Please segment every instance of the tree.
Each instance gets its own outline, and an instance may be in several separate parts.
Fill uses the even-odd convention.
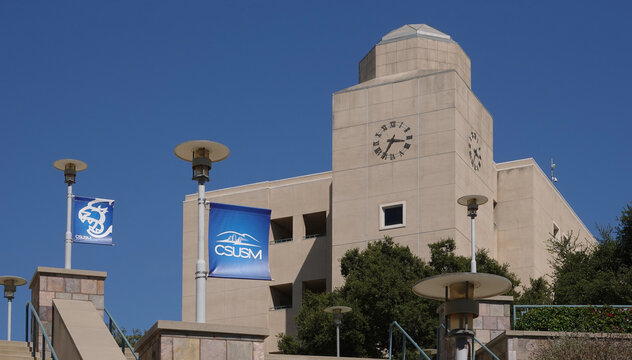
[[[132,347],[133,348],[136,344],[142,337],[146,331],[141,329],[133,328],[129,334],[125,328],[121,329],[124,336],[125,336]],[[123,340],[120,333],[118,331],[114,331],[113,336],[118,345],[122,347],[123,345]]]
[[[628,267],[632,266],[632,202],[622,210],[621,215],[617,219],[619,222],[618,226],[614,229],[616,243],[623,263]]]
[[[550,251],[554,254],[553,267],[553,281],[554,303],[559,304],[629,304],[632,300],[632,206],[626,205],[618,219],[619,223],[615,227],[609,226],[599,227],[599,240],[596,245],[587,247],[580,244],[577,236],[572,235],[550,240]]]
[[[290,354],[323,355],[336,356],[336,348],[335,327],[332,320],[332,315],[325,313],[324,309],[330,306],[344,304],[353,308],[352,312],[344,314],[343,324],[341,326],[341,353],[348,357],[352,355],[363,357],[370,354],[362,347],[365,343],[364,333],[367,329],[366,320],[362,313],[356,310],[355,305],[342,298],[340,291],[336,291],[328,293],[314,293],[307,291],[304,295],[302,308],[296,319],[297,324],[300,324],[297,336],[300,341],[293,337],[281,334],[278,346],[283,353]]]
[[[516,304],[531,305],[546,305],[553,304],[553,290],[551,286],[544,277],[540,277],[536,279],[530,278],[530,285],[524,289],[523,293],[517,298],[515,302]]]
[[[423,278],[434,274],[433,270],[423,261],[412,254],[408,248],[394,243],[391,238],[372,243],[362,252],[357,249],[349,250],[341,260],[341,271],[346,283],[340,290],[343,297],[354,302],[358,311],[368,319],[365,337],[365,346],[371,348],[370,356],[378,356],[388,349],[388,333],[391,322],[396,321],[415,339],[425,346],[432,345],[437,324],[436,308],[440,303],[416,296],[411,290],[413,285]]]
[[[469,272],[471,269],[471,257],[458,256],[454,254],[456,247],[455,243],[453,239],[446,239],[429,245],[431,253],[431,259],[429,264],[434,274],[448,273],[453,272]],[[506,294],[517,298],[519,295],[515,289],[520,285],[520,281],[515,274],[510,271],[508,264],[499,264],[498,261],[490,257],[486,249],[479,249],[476,253],[477,272],[493,274],[505,277],[511,281],[512,285],[512,289]]]
[[[435,332],[438,325],[436,310],[440,302],[419,297],[413,294],[412,286],[425,277],[447,272],[469,271],[469,258],[455,255],[455,243],[450,238],[430,245],[431,259],[429,264],[413,255],[408,248],[395,243],[387,236],[384,240],[371,243],[362,251],[355,249],[349,250],[341,260],[341,273],[345,280],[344,285],[330,293],[316,294],[307,293],[296,320],[298,330],[297,337],[279,334],[280,339],[278,345],[281,351],[292,354],[333,355],[335,351],[335,329],[331,316],[323,311],[325,307],[333,305],[345,305],[353,308],[353,312],[345,314],[341,328],[341,352],[344,356],[381,357],[388,351],[390,323],[397,321],[420,346],[430,348],[435,346]],[[492,273],[508,277],[515,286],[519,283],[514,274],[508,271],[508,265],[501,265],[489,257],[486,251],[479,251],[476,256],[480,271]],[[401,336],[395,336],[393,345],[396,352],[401,350]]]

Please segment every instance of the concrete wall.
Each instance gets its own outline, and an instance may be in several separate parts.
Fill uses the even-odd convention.
[[[364,248],[369,241],[378,240],[388,235],[420,257],[427,259],[429,254],[428,244],[450,237],[456,241],[457,253],[467,256],[470,252],[470,225],[465,208],[455,202],[461,196],[469,194],[482,194],[493,200],[496,190],[496,174],[493,159],[493,130],[492,118],[456,71],[446,70],[429,74],[425,71],[380,77],[335,93],[333,97],[332,156],[333,188],[332,198],[333,224],[333,238],[332,271],[334,287],[342,284],[339,268],[339,259],[351,248]],[[391,123],[411,129],[405,133],[412,136],[409,149],[397,159],[383,159],[376,153],[375,143],[382,126],[390,127]],[[491,256],[496,256],[496,246],[493,228],[493,208],[491,202],[479,209],[477,247],[488,249]],[[379,224],[379,205],[397,202],[406,202],[406,226],[395,229],[381,230]],[[481,163],[474,169],[469,149],[473,136],[480,147]]]
[[[434,71],[438,70],[455,69],[468,85],[471,86],[471,64],[469,58],[456,42],[449,39],[429,36],[417,36],[410,38],[402,37],[397,41],[397,37],[387,40],[386,38],[397,29],[383,38],[362,60],[359,67],[359,82],[364,82],[376,78],[421,69]]]
[[[517,274],[524,284],[528,284],[529,277],[536,278],[550,273],[550,265],[551,255],[548,250],[548,240],[552,237],[554,225],[559,229],[556,238],[572,234],[579,237],[580,242],[586,245],[596,243],[594,238],[563,197],[538,166],[532,158],[497,164],[498,178],[497,205],[495,209],[495,224],[497,232],[498,250],[498,261],[510,263],[510,269]]]

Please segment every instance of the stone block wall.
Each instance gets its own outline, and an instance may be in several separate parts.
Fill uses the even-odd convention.
[[[263,328],[181,322],[160,320],[146,333],[136,345],[135,350],[140,356],[140,360],[264,360],[265,353],[264,340],[268,335],[268,330]]]
[[[52,332],[53,320],[53,299],[77,300],[84,301],[90,301],[103,318],[104,300],[104,281],[107,276],[107,272],[56,268],[44,267],[38,267],[31,280],[29,287],[31,290],[31,301],[49,337]],[[41,332],[36,321],[32,318],[31,325],[31,336],[35,346],[41,350]]]
[[[621,341],[632,341],[632,334],[617,334],[595,333],[566,333],[538,331],[519,331],[507,330],[486,345],[495,355],[502,360],[529,360],[532,354],[539,346],[543,346],[545,343],[554,339],[566,336],[574,336],[589,339],[605,338],[612,341],[620,340]],[[479,349],[476,353],[476,360],[491,360],[493,359],[489,353],[483,349]]]
[[[473,325],[477,339],[483,343],[486,343],[503,333],[505,331],[511,329],[511,304],[514,299],[510,296],[497,296],[492,298],[481,300],[479,302],[479,317],[474,319]]]

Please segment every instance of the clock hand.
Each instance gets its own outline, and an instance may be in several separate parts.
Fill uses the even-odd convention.
[[[388,142],[388,146],[387,147],[384,151],[384,153],[387,153],[391,146],[392,146],[392,142]]]
[[[386,153],[387,153],[391,146],[392,146],[394,138],[395,138],[395,135],[393,135],[392,138],[387,140],[388,145],[385,151],[383,152]]]

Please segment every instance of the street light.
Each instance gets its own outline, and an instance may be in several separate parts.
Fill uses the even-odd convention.
[[[336,351],[337,357],[340,357],[340,338],[339,329],[342,322],[343,314],[353,311],[350,307],[344,306],[332,306],[324,309],[324,311],[328,313],[332,313],[333,315],[334,322],[336,326]]]
[[[195,140],[182,143],[177,146],[174,151],[176,156],[181,159],[192,163],[193,174],[192,179],[198,181],[198,248],[195,277],[196,279],[196,322],[203,323],[206,321],[205,310],[205,283],[207,275],[207,265],[205,260],[204,247],[204,218],[205,196],[205,182],[209,181],[209,172],[212,166],[212,163],[221,161],[227,158],[230,153],[229,149],[224,145],[219,143],[206,140]]]
[[[468,195],[458,198],[457,203],[467,207],[467,216],[471,218],[471,272],[451,273],[441,274],[423,279],[413,286],[413,291],[417,296],[438,300],[444,300],[444,311],[446,322],[446,328],[451,336],[455,337],[456,343],[456,350],[455,359],[460,360],[466,360],[468,356],[467,345],[468,338],[474,336],[473,319],[478,317],[479,305],[476,300],[502,294],[510,290],[512,285],[511,281],[504,277],[496,275],[476,272],[475,248],[475,219],[477,215],[478,206],[486,203],[489,199],[482,195]]]
[[[71,223],[72,191],[72,186],[76,181],[76,173],[87,169],[87,164],[79,160],[69,159],[61,159],[54,162],[53,165],[55,168],[64,172],[65,183],[67,184],[67,212],[65,242],[65,269],[71,269],[72,242]]]
[[[502,294],[510,290],[512,285],[508,279],[501,276],[484,273],[471,273],[464,272],[441,274],[423,279],[411,288],[415,294],[421,297],[438,300],[444,300],[444,313],[446,317],[446,326],[450,335],[456,338],[456,360],[466,360],[468,356],[467,345],[468,338],[474,335],[473,326],[473,319],[478,317],[479,305],[476,300]]]
[[[8,299],[7,332],[7,340],[11,342],[11,309],[12,301],[14,297],[17,286],[21,286],[26,284],[27,280],[23,278],[15,276],[0,276],[0,285],[4,285],[4,297]]]
[[[459,205],[467,206],[467,214],[471,219],[471,273],[477,273],[476,267],[475,252],[476,251],[475,244],[475,219],[477,215],[478,206],[484,204],[488,201],[487,197],[480,195],[469,195],[461,197],[456,201]]]

